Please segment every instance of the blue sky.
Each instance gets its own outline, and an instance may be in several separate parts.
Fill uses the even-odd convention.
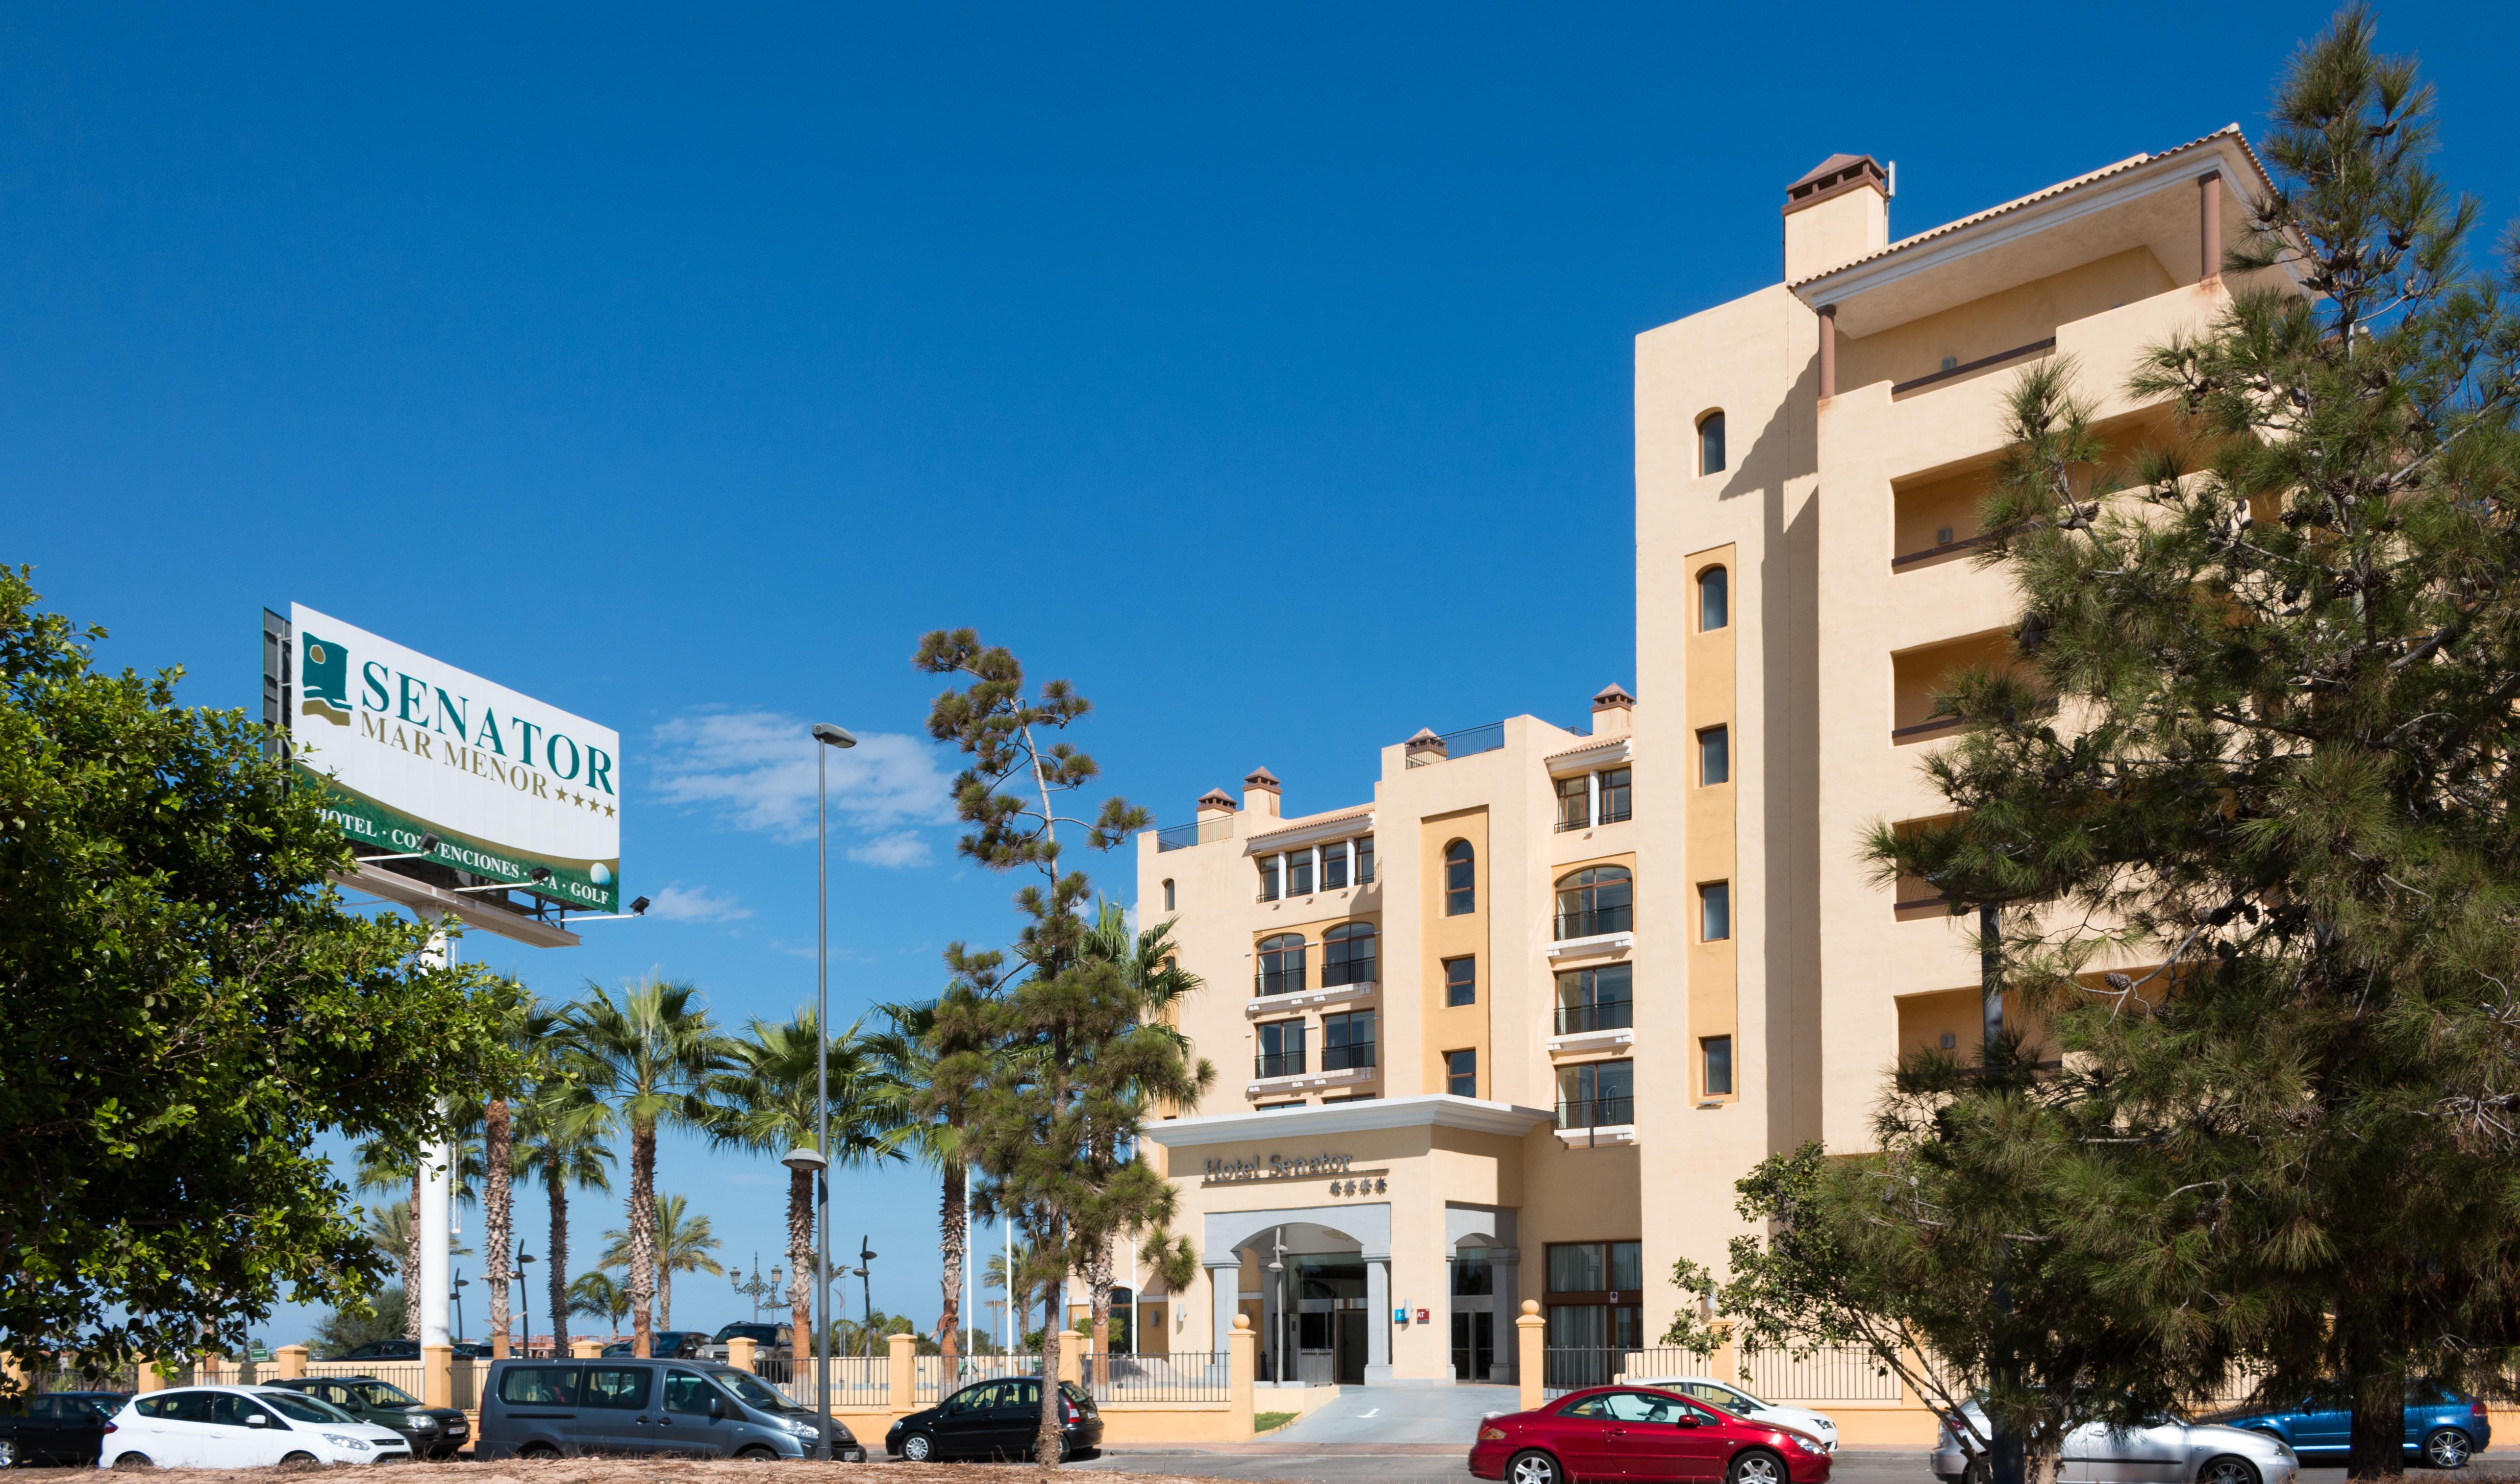
[[[2236,120],[2257,134],[2275,69],[2324,6],[2103,7],[636,7],[382,13],[330,8],[9,7],[0,28],[0,560],[33,562],[50,607],[111,626],[110,664],[186,666],[189,700],[242,706],[255,694],[257,607],[302,601],[623,732],[625,884],[663,906],[561,954],[467,943],[553,997],[654,970],[700,982],[721,1017],[783,1016],[812,994],[811,761],[801,720],[834,719],[871,740],[846,765],[834,848],[833,996],[843,1010],[933,992],[947,941],[1002,942],[1013,882],[957,863],[911,652],[923,629],[968,623],[1099,702],[1079,736],[1118,790],[1178,822],[1198,792],[1266,763],[1298,812],[1365,798],[1381,743],[1525,711],[1571,720],[1605,682],[1633,684],[1631,337],[1777,278],[1782,187],[1835,150],[1899,160],[1898,235]],[[2520,11],[2427,2],[2383,8],[2383,44],[2421,52],[2444,94],[2442,168],[2509,219],[2505,144]],[[932,1317],[937,1277],[932,1182],[902,1170],[844,1179],[835,1227],[874,1237],[878,1306]],[[661,1171],[744,1260],[779,1250],[777,1168],[667,1142]],[[710,1327],[743,1309],[715,1279],[684,1280],[676,1321]],[[616,1208],[576,1217],[582,1259]]]

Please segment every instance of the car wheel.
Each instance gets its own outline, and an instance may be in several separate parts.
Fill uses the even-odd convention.
[[[2199,1484],[2261,1484],[2259,1469],[2247,1460],[2235,1456],[2224,1455],[2209,1459],[2198,1473]]]
[[[280,1462],[282,1465],[304,1464],[314,1464],[320,1461],[312,1454],[302,1450],[289,1452]]]
[[[754,1462],[775,1462],[777,1458],[775,1451],[764,1446],[755,1445],[741,1450],[736,1456],[739,1461]]]
[[[112,1466],[118,1470],[133,1471],[155,1467],[153,1462],[147,1455],[134,1451],[128,1451],[116,1457]]]
[[[14,1466],[17,1461],[15,1440],[11,1438],[0,1438],[0,1469]]]
[[[1762,1449],[1749,1449],[1736,1456],[1728,1471],[1727,1477],[1731,1484],[1787,1484],[1787,1473],[1783,1461],[1779,1456]]]
[[[1537,1451],[1528,1451],[1517,1455],[1508,1462],[1506,1472],[1507,1484],[1562,1484],[1563,1475],[1557,1461],[1548,1454]]]
[[[906,1461],[914,1462],[925,1462],[931,1461],[934,1456],[933,1440],[925,1433],[911,1433],[904,1438],[901,1446],[902,1456]]]
[[[543,1442],[532,1442],[518,1448],[516,1455],[518,1459],[529,1460],[546,1460],[560,1457],[559,1450],[553,1445]]]
[[[2422,1447],[2424,1459],[2434,1467],[2446,1469],[2462,1468],[2469,1462],[2473,1449],[2470,1438],[2460,1429],[2444,1427],[2436,1430],[2425,1438]]]

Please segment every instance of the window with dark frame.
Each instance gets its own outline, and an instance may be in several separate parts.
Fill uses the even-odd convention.
[[[1631,769],[1623,767],[1603,771],[1598,776],[1599,817],[1597,823],[1607,824],[1625,821],[1631,818],[1632,806]]]
[[[1552,1368],[1565,1370],[1551,1382],[1570,1386],[1605,1383],[1610,1379],[1607,1352],[1630,1350],[1642,1343],[1642,1245],[1637,1241],[1549,1243],[1546,1248],[1546,1347],[1562,1353],[1552,1358]],[[1598,1374],[1586,1367],[1598,1358]]]
[[[1634,1124],[1634,1062],[1623,1059],[1576,1064],[1559,1068],[1558,1128],[1578,1130]]]
[[[1286,856],[1287,877],[1286,896],[1291,897],[1310,895],[1314,889],[1314,874],[1311,851],[1292,851]]]
[[[1446,1072],[1446,1092],[1455,1097],[1477,1098],[1476,1054],[1474,1050],[1458,1050],[1444,1053]]]
[[[1369,834],[1358,837],[1354,842],[1356,874],[1356,885],[1370,884],[1374,880],[1373,862],[1373,835]]]
[[[1275,935],[1262,940],[1258,946],[1260,967],[1255,978],[1255,991],[1261,996],[1300,992],[1306,988],[1306,943],[1300,933]]]
[[[1634,923],[1634,885],[1632,873],[1623,866],[1587,867],[1560,878],[1556,884],[1554,936],[1559,941],[1632,930]]]
[[[1324,890],[1336,890],[1348,885],[1348,858],[1344,841],[1322,846],[1321,855],[1322,886]]]
[[[1729,626],[1729,579],[1727,569],[1721,565],[1705,568],[1697,578],[1699,602],[1699,628],[1701,632],[1711,632]]]
[[[1324,988],[1355,984],[1369,984],[1376,981],[1377,956],[1377,930],[1372,924],[1350,922],[1336,925],[1325,931],[1323,941],[1325,961],[1321,983]]]
[[[1561,779],[1555,781],[1557,808],[1557,828],[1560,832],[1588,828],[1591,824],[1590,780],[1585,774]]]
[[[1729,727],[1718,726],[1701,730],[1697,734],[1699,752],[1701,786],[1716,786],[1730,782],[1729,751]]]
[[[1729,940],[1732,935],[1732,920],[1729,882],[1720,881],[1700,884],[1699,889],[1701,916],[1700,931],[1701,941],[1712,942]]]
[[[1446,1004],[1450,1009],[1476,1004],[1476,964],[1475,955],[1442,960],[1446,989]]]
[[[1278,856],[1268,855],[1257,858],[1260,882],[1259,899],[1263,901],[1277,900],[1280,894],[1279,883]]]
[[[1162,890],[1164,909],[1168,912],[1176,910],[1176,883],[1172,878],[1165,878],[1162,883]]]
[[[1475,911],[1475,852],[1467,840],[1456,840],[1445,848],[1445,915],[1450,916],[1469,915]]]
[[[1727,1097],[1732,1095],[1732,1041],[1730,1035],[1702,1038],[1703,1092],[1706,1097]]]
[[[1323,1017],[1323,1046],[1322,1070],[1328,1071],[1371,1068],[1374,1066],[1375,1015],[1371,1010],[1337,1014],[1328,1014]]]
[[[1262,1022],[1255,1027],[1258,1038],[1258,1052],[1255,1061],[1255,1077],[1263,1078],[1296,1075],[1306,1072],[1306,1024],[1302,1019]]]
[[[1727,467],[1725,414],[1719,410],[1707,414],[1699,423],[1699,472],[1701,476],[1724,472]]]
[[[1633,965],[1617,964],[1561,971],[1556,976],[1557,1002],[1554,1033],[1561,1035],[1631,1027],[1633,1023]]]

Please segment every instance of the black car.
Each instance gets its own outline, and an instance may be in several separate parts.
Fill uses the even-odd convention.
[[[46,1463],[93,1466],[99,1461],[101,1443],[108,1422],[130,1400],[126,1394],[99,1391],[69,1391],[0,1399],[0,1467]]]
[[[382,1340],[363,1344],[346,1353],[329,1358],[336,1361],[420,1362],[422,1358],[420,1342],[404,1338]],[[491,1346],[482,1342],[453,1342],[451,1346],[452,1353],[459,1358],[487,1359],[491,1358]]]
[[[790,1326],[760,1322],[733,1322],[724,1326],[702,1345],[699,1352],[702,1358],[724,1362],[729,1358],[731,1340],[741,1338],[752,1340],[757,1347],[756,1354],[763,1357],[783,1357],[789,1353]]]
[[[362,1422],[386,1427],[406,1437],[414,1460],[449,1459],[470,1440],[470,1428],[464,1412],[449,1408],[430,1408],[393,1384],[370,1375],[281,1378],[260,1384],[297,1391],[337,1407]]]
[[[1032,1459],[1043,1398],[1039,1377],[1015,1377],[975,1382],[955,1392],[937,1406],[908,1415],[890,1428],[885,1443],[887,1455],[919,1462],[944,1459]],[[1083,1457],[1099,1450],[1103,1427],[1092,1398],[1075,1384],[1062,1382],[1062,1459]]]
[[[700,1331],[657,1330],[651,1334],[651,1359],[689,1359],[701,1358],[702,1347],[707,1344],[710,1336]],[[620,1340],[608,1345],[601,1354],[607,1357],[624,1357],[632,1355],[634,1340]]]

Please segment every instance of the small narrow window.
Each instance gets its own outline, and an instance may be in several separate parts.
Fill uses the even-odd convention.
[[[1702,730],[1697,733],[1700,755],[1700,786],[1720,785],[1730,782],[1729,753],[1729,728],[1720,726]]]
[[[1258,858],[1259,881],[1259,900],[1264,902],[1279,899],[1279,857],[1272,855]]]
[[[1466,840],[1457,840],[1448,845],[1444,853],[1445,865],[1445,916],[1469,915],[1475,911],[1474,867],[1474,850]]]
[[[1729,940],[1731,936],[1731,910],[1729,882],[1703,883],[1699,888],[1701,912],[1701,940],[1709,942]]]
[[[1311,895],[1314,889],[1313,858],[1310,850],[1287,855],[1287,896],[1291,897]]]
[[[1557,805],[1557,832],[1587,829],[1591,824],[1590,787],[1586,776],[1579,775],[1571,778],[1562,778],[1554,781]]]
[[[1474,956],[1443,960],[1446,989],[1446,1005],[1453,1008],[1470,1006],[1476,1003],[1476,976]]]
[[[1370,833],[1354,840],[1355,868],[1355,880],[1358,885],[1370,884],[1374,880],[1373,860],[1373,837]]]
[[[1446,1076],[1446,1090],[1449,1095],[1466,1098],[1476,1098],[1476,1055],[1474,1050],[1458,1050],[1445,1053]]]
[[[1725,436],[1725,416],[1720,410],[1706,415],[1698,425],[1700,439],[1700,475],[1723,472],[1727,467]]]
[[[1727,1097],[1732,1094],[1732,1040],[1728,1036],[1702,1038],[1703,1092],[1707,1097]]]
[[[1598,775],[1599,808],[1599,823],[1606,824],[1621,822],[1631,819],[1631,769],[1620,768],[1604,771]]]
[[[1321,847],[1321,865],[1322,886],[1324,890],[1339,889],[1349,885],[1347,842],[1341,841]]]
[[[1700,573],[1698,580],[1700,631],[1714,631],[1729,626],[1729,583],[1727,569],[1721,566],[1712,566]]]
[[[1166,878],[1162,883],[1162,891],[1164,910],[1168,912],[1176,910],[1176,885],[1174,879]]]

